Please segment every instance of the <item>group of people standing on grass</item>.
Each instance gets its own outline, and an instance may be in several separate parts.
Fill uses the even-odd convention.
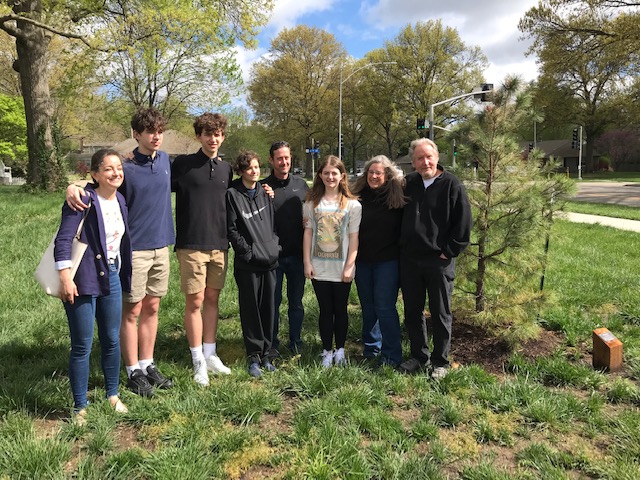
[[[217,156],[228,124],[221,114],[204,113],[194,120],[194,132],[202,148],[195,154],[178,156],[171,165],[161,146],[166,123],[160,112],[151,108],[138,110],[130,123],[139,147],[124,162],[114,150],[102,150],[93,155],[90,168],[94,183],[83,188],[69,186],[54,254],[63,286],[61,293],[69,323],[71,342],[69,373],[76,413],[85,415],[90,357],[94,318],[98,326],[107,399],[117,412],[127,412],[117,393],[121,355],[127,372],[127,388],[141,396],[152,396],[155,389],[170,389],[174,383],[155,366],[154,355],[160,299],[169,291],[169,246],[174,244],[185,301],[184,324],[193,364],[195,383],[209,386],[209,373],[230,374],[217,353],[218,302],[226,277],[229,243],[235,251],[234,275],[238,288],[240,317],[250,376],[257,377],[276,369],[273,361],[279,354],[279,310],[285,276],[287,286],[290,351],[300,353],[305,278],[310,279],[319,304],[319,326],[323,367],[344,364],[348,324],[347,301],[354,278],[362,308],[363,355],[409,373],[432,367],[431,376],[439,379],[447,373],[452,319],[450,304],[454,274],[454,258],[468,245],[472,215],[462,182],[439,166],[437,145],[425,138],[412,141],[409,152],[415,171],[405,178],[384,155],[368,160],[363,173],[350,188],[344,163],[333,155],[321,160],[310,189],[302,178],[291,174],[291,152],[287,142],[275,142],[268,153],[272,174],[260,182],[260,160],[254,152],[242,151],[232,166]],[[74,279],[69,274],[71,240],[83,215],[87,215],[81,237],[89,246]],[[411,346],[411,357],[402,363],[401,332],[396,304],[399,287],[403,293],[406,326]],[[423,312],[426,294],[433,323],[434,351],[428,349],[426,321]],[[176,193],[175,232],[171,211],[171,191]],[[233,169],[240,177],[233,181]]]

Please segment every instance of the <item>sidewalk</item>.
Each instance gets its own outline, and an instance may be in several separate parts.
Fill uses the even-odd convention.
[[[562,219],[566,219],[572,222],[579,223],[598,224],[628,231],[640,232],[640,221],[630,220],[618,218],[595,215],[584,214],[569,212],[560,212],[558,217]]]

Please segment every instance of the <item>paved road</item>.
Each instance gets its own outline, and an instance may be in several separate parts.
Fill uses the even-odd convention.
[[[578,182],[577,186],[578,188],[575,199],[581,201],[600,203],[607,203],[630,206],[640,207],[640,183],[628,182]]]

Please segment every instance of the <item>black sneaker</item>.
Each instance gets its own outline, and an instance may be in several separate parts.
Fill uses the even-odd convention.
[[[152,364],[147,367],[147,379],[150,384],[158,388],[163,389],[169,389],[173,387],[173,383],[172,380],[164,376],[158,369],[155,365],[156,364]]]
[[[429,366],[426,364],[421,362],[413,357],[403,362],[398,366],[398,370],[403,373],[416,373],[422,370],[424,370]]]
[[[145,375],[141,369],[135,369],[131,374],[127,381],[127,388],[133,392],[141,396],[148,397],[152,397],[154,393],[154,389]]]

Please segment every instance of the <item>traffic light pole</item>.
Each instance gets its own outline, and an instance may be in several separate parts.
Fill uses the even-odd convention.
[[[434,126],[434,107],[455,101],[456,100],[466,98],[472,96],[484,94],[493,91],[493,84],[486,84],[482,87],[483,90],[468,93],[449,98],[445,100],[438,102],[429,105],[429,139],[433,141],[434,139],[434,128],[443,128]],[[490,85],[490,88],[485,89],[483,88]]]

